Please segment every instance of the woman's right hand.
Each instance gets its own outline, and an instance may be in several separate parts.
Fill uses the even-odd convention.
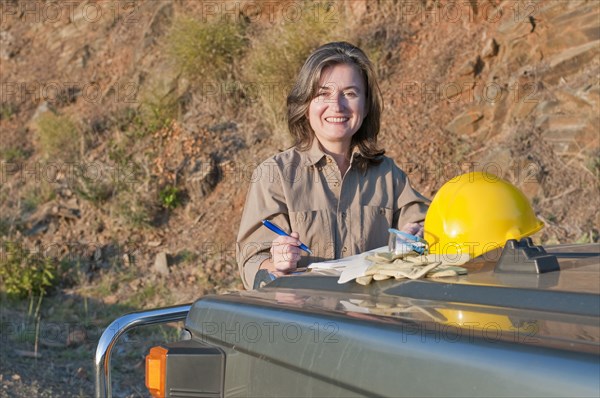
[[[293,232],[288,236],[279,236],[272,242],[271,251],[271,260],[276,271],[284,273],[288,273],[296,269],[298,261],[300,260],[301,254],[301,249],[297,246],[301,246],[298,232]]]

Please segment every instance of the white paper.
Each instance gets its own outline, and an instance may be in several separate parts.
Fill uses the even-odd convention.
[[[371,264],[371,261],[367,260],[363,256],[363,258],[350,265],[343,269],[342,273],[339,278],[337,283],[340,284],[346,283],[359,277],[364,275],[366,271]]]
[[[319,269],[335,269],[342,272],[337,283],[342,284],[348,282],[364,274],[367,268],[371,265],[371,261],[366,259],[367,256],[379,252],[387,252],[389,247],[385,246],[355,255],[336,260],[332,260],[328,261],[310,264],[308,268]]]
[[[367,256],[379,252],[384,252],[388,251],[387,245],[382,247],[378,248],[365,252],[355,255],[339,259],[323,261],[324,262],[311,263],[307,268],[322,269],[329,269],[344,268],[348,265],[355,264],[359,259],[363,259]]]

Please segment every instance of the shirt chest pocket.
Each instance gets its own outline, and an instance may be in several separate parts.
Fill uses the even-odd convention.
[[[379,247],[387,245],[389,234],[388,229],[392,227],[393,217],[393,210],[390,208],[378,206],[361,206],[361,215],[360,219],[361,233],[361,242],[364,242],[361,251],[370,250]]]
[[[298,232],[300,236],[300,240],[308,246],[313,253],[313,260],[318,261],[321,259],[331,259],[334,255],[334,238],[332,226],[330,220],[329,214],[327,210],[312,210],[310,211],[304,211],[292,212],[291,210],[289,214],[292,231]]]

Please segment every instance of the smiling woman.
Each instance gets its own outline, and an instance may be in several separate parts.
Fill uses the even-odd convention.
[[[377,144],[382,106],[382,99],[372,65],[362,50],[346,42],[334,42],[321,46],[307,58],[287,99],[289,130],[295,140],[293,147],[266,160],[255,171],[246,201],[237,241],[237,258],[245,288],[251,288],[257,271],[263,268],[276,275],[292,272],[299,266],[305,266],[312,262],[341,258],[386,245],[388,240],[388,228],[397,228],[409,233],[422,235],[422,225],[429,201],[412,188],[405,173],[391,160]],[[274,238],[274,234],[262,226],[262,219],[269,219],[291,235]],[[308,256],[299,247],[303,242],[311,249],[312,255]]]

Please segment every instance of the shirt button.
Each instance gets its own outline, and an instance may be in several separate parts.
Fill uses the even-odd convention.
[[[333,185],[334,187],[338,187],[339,185],[339,183],[338,182],[334,182]]]
[[[342,252],[343,253],[347,252],[347,248],[345,247],[343,247]]]
[[[346,213],[344,212],[343,213],[342,211],[341,216],[344,220],[346,217]]]

